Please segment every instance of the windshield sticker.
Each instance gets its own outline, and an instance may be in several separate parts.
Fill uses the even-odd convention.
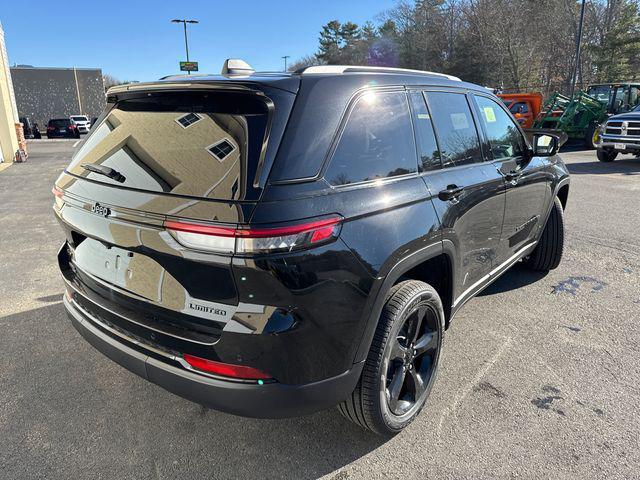
[[[485,107],[483,108],[485,116],[485,117],[488,123],[492,123],[496,122],[496,117],[494,109],[491,107]]]

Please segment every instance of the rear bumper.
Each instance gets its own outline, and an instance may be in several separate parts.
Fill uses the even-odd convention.
[[[355,364],[352,369],[338,376],[305,385],[287,385],[275,382],[262,385],[213,378],[181,368],[161,359],[162,354],[169,359],[170,355],[159,351],[132,338],[127,339],[123,334],[114,335],[108,331],[109,327],[95,318],[90,316],[65,297],[64,304],[74,327],[87,341],[103,354],[132,372],[158,385],[175,394],[207,407],[229,413],[248,417],[263,418],[278,418],[300,416],[331,407],[348,397],[353,390],[360,376],[363,363]]]

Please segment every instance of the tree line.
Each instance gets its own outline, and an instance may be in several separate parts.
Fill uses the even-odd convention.
[[[400,0],[393,9],[379,14],[375,20],[359,25],[349,21],[332,20],[321,28],[317,52],[294,63],[290,71],[309,65],[329,64],[368,65],[407,68],[440,72],[457,76],[467,81],[507,91],[540,91],[547,94],[553,91],[569,92],[576,60],[576,42],[578,35],[581,0],[417,0],[412,2]],[[640,0],[587,0],[585,6],[582,47],[577,79],[578,88],[591,83],[631,80],[640,80]]]

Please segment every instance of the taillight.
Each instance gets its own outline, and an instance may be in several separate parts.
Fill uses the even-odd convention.
[[[239,379],[256,380],[260,381],[272,378],[267,374],[255,368],[246,366],[229,364],[205,359],[187,354],[183,354],[183,359],[192,367],[201,371],[217,375]]]
[[[47,126],[47,131],[51,131],[55,130],[55,127],[53,126]]]
[[[166,230],[182,245],[192,249],[209,251],[226,254],[234,254],[271,253],[289,251],[311,247],[332,241],[338,236],[342,219],[339,215],[299,224],[276,227],[259,228],[225,227],[175,221],[168,221],[164,223]]]

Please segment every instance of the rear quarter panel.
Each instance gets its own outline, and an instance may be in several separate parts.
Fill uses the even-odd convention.
[[[334,345],[342,345],[341,353],[346,362],[342,367],[346,370],[355,357],[364,334],[369,331],[368,325],[377,320],[371,315],[385,278],[400,260],[429,245],[436,245],[438,254],[442,251],[439,224],[428,190],[422,178],[416,175],[379,182],[338,188],[330,187],[321,180],[305,184],[269,186],[263,199],[256,207],[251,222],[268,223],[287,220],[286,215],[292,220],[330,214],[339,214],[344,218],[339,240],[350,253],[346,256],[342,253],[329,259],[327,265],[332,264],[330,270],[317,269],[325,275],[324,281],[334,285],[329,291],[318,283],[313,281],[305,290],[305,322],[317,329],[316,335],[338,332],[340,339],[332,341]],[[311,264],[321,261],[309,252],[298,270],[288,268],[289,275],[293,272],[295,281],[301,280]],[[264,282],[269,277],[278,277],[272,263],[266,264],[254,262],[253,268],[263,269]],[[244,301],[245,289],[240,285],[240,301]]]

